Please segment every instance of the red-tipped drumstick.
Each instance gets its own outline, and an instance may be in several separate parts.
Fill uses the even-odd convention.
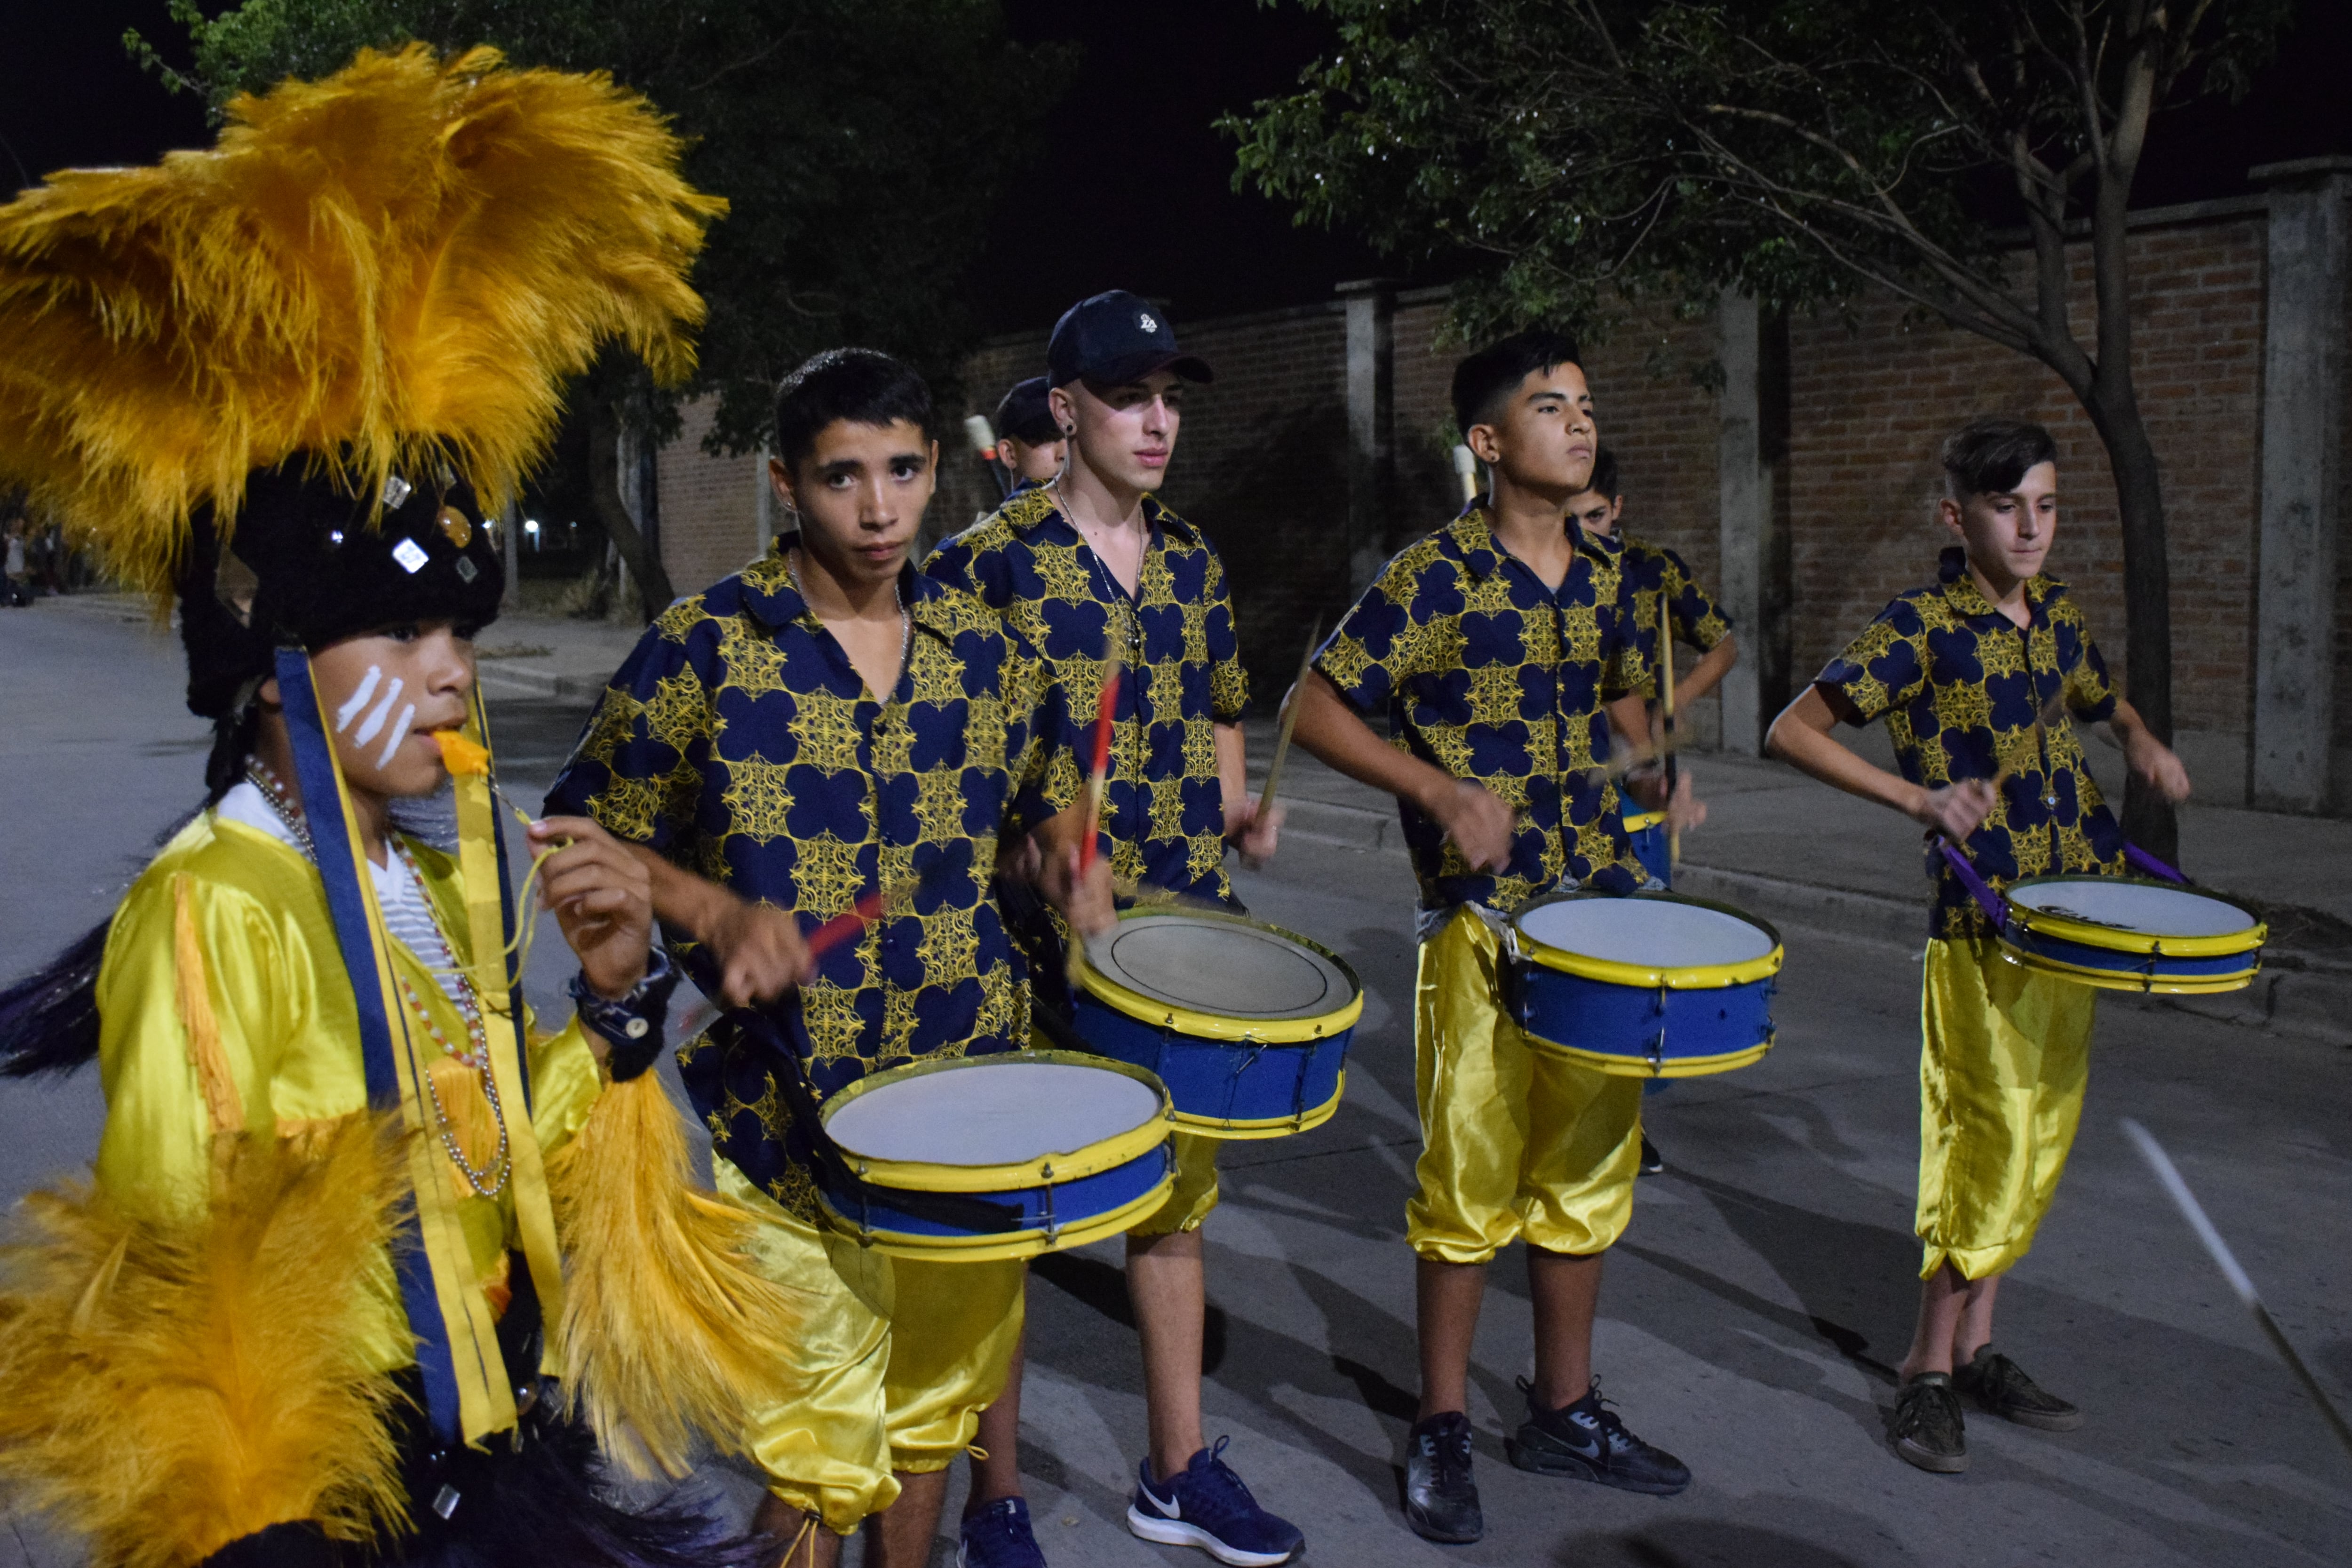
[[[1107,665],[1104,682],[1100,692],[1092,743],[1092,772],[1087,786],[1079,854],[1081,873],[1090,868],[1097,857],[1097,831],[1108,782],[1115,711],[1123,669],[1115,658]]]
[[[849,911],[828,920],[814,930],[806,939],[806,947],[812,959],[821,956],[844,942],[854,938],[869,923],[882,913],[887,898],[884,889],[874,889],[860,896]]]

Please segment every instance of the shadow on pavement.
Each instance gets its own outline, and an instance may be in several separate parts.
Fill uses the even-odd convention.
[[[1853,1515],[1844,1528],[1856,1534],[1880,1534],[1881,1540],[1867,1563],[1810,1541],[1757,1526],[1707,1519],[1676,1520],[1622,1534],[1582,1535],[1559,1544],[1550,1560],[1563,1568],[1898,1568],[1916,1560],[1885,1540],[1867,1519]],[[1816,1533],[1832,1533],[1819,1516],[1830,1511],[1809,1500],[1804,1509]],[[1748,1506],[1766,1511],[1787,1510],[1791,1500],[1761,1500]]]

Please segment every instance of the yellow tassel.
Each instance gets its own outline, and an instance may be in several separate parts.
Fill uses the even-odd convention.
[[[173,877],[176,1000],[178,1011],[188,1039],[190,1056],[216,1136],[239,1133],[245,1130],[241,1101],[220,1037],[210,999],[206,967],[194,914],[193,879],[184,873]]]
[[[488,1175],[499,1157],[500,1137],[498,1121],[483,1090],[479,1071],[445,1054],[432,1060],[427,1068],[443,1126],[435,1128],[436,1134],[445,1127],[456,1140],[467,1165]]]
[[[230,1542],[279,1521],[316,1520],[332,1540],[360,1542],[406,1529],[405,1497],[386,1416],[399,1394],[392,1375],[363,1363],[371,1316],[396,1312],[387,1252],[407,1183],[398,1139],[355,1117],[306,1156],[275,1140],[233,1139],[210,1212],[191,1219],[139,1215],[83,1185],[30,1194],[12,1219],[0,1263],[0,1490],[89,1542],[90,1560],[123,1568],[189,1568]]]
[[[550,1185],[569,1277],[560,1341],[567,1394],[586,1412],[607,1454],[644,1474],[644,1456],[674,1476],[686,1473],[696,1431],[739,1453],[753,1410],[789,1394],[778,1380],[802,1321],[793,1297],[756,1271],[748,1252],[759,1221],[741,1206],[693,1186],[688,1149],[679,1116],[656,1074],[648,1072],[603,1093],[578,1135],[548,1160]]]

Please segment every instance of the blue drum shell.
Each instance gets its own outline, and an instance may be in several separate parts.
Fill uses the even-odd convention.
[[[1600,1058],[1604,1069],[1632,1076],[1690,1076],[1713,1070],[1727,1057],[1746,1057],[1771,1044],[1775,1036],[1769,1005],[1777,988],[1771,977],[1721,987],[1678,989],[1631,986],[1571,974],[1523,960],[1512,966],[1511,1012],[1527,1033],[1580,1058]]]
[[[1073,1229],[1138,1203],[1171,1176],[1173,1147],[1164,1141],[1139,1157],[1095,1174],[1053,1184],[954,1196],[1019,1208],[1020,1219],[1005,1228],[1008,1234]],[[935,1212],[916,1212],[893,1205],[891,1186],[868,1179],[855,1193],[836,1193],[821,1181],[818,1194],[824,1206],[853,1233],[868,1232],[889,1237],[928,1238],[948,1244],[996,1239],[992,1232],[943,1219]],[[935,1211],[943,1194],[927,1192],[908,1195]],[[936,1255],[952,1258],[952,1249]]]
[[[1340,1093],[1345,1062],[1353,1026],[1318,1038],[1295,1043],[1255,1045],[1192,1036],[1171,1024],[1151,1025],[1118,1011],[1082,991],[1074,998],[1075,1029],[1089,1049],[1153,1072],[1165,1084],[1184,1130],[1229,1136],[1276,1135],[1327,1115]]]

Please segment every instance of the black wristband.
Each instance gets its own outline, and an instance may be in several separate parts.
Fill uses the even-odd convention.
[[[663,948],[652,948],[646,975],[629,994],[616,1000],[600,995],[588,983],[584,969],[573,977],[569,987],[581,1024],[610,1042],[607,1066],[614,1082],[628,1081],[648,1069],[663,1047],[669,1000],[681,976]]]

